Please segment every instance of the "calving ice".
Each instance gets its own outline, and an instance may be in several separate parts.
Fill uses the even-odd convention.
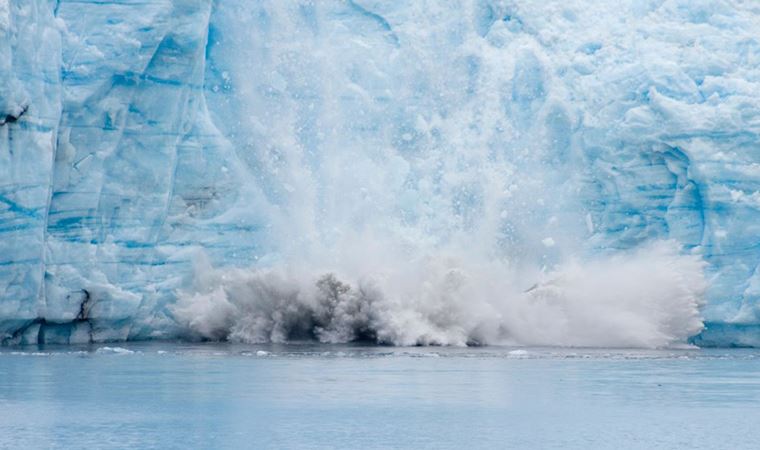
[[[0,338],[4,343],[77,342],[159,338],[220,339],[257,343],[315,339],[325,342],[364,340],[388,344],[491,344],[650,347],[685,345],[760,345],[760,138],[760,12],[752,2],[685,0],[594,2],[515,2],[504,0],[386,2],[367,0],[309,2],[184,0],[131,2],[0,0]]]

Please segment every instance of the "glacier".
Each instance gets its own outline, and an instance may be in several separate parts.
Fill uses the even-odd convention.
[[[760,4],[738,0],[510,1],[244,0],[0,0],[0,339],[4,343],[74,343],[136,339],[228,339],[265,343],[313,337],[330,343],[366,339],[398,344],[511,344],[656,347],[688,342],[705,346],[760,346],[760,13]]]

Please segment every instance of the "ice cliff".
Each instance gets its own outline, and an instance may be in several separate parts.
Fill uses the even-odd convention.
[[[0,0],[0,338],[4,343],[71,342],[178,337],[275,341],[314,337],[330,342],[366,339],[399,344],[501,343],[567,345],[664,346],[690,340],[699,345],[760,345],[760,3],[737,0],[538,1],[218,0]]]

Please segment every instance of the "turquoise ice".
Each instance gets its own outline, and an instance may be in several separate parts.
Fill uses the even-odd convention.
[[[729,1],[386,1],[34,0],[0,0],[0,330],[3,342],[75,342],[176,337],[227,339],[255,342],[284,341],[306,334],[330,343],[369,338],[386,343],[600,345],[658,347],[690,342],[705,345],[756,345],[760,343],[760,221],[760,37],[760,11],[753,2]]]

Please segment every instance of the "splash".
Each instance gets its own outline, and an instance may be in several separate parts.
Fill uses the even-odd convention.
[[[364,341],[396,345],[471,345],[494,344],[657,348],[683,344],[703,327],[699,311],[705,286],[702,261],[698,256],[680,254],[674,241],[659,241],[630,252],[624,252],[583,262],[571,261],[545,273],[530,273],[500,261],[478,262],[459,255],[438,253],[387,265],[369,255],[362,268],[352,264],[326,269],[300,264],[263,269],[213,269],[206,263],[199,263],[194,290],[181,293],[172,313],[194,338],[259,343],[312,339],[328,343]]]
[[[661,347],[682,344],[703,328],[700,313],[705,287],[698,237],[703,235],[699,189],[692,187],[689,153],[620,122],[628,113],[630,93],[661,79],[623,83],[618,73],[606,73],[610,56],[626,62],[639,56],[617,55],[623,46],[600,44],[597,30],[561,17],[560,40],[535,32],[552,13],[539,7],[474,2],[455,15],[445,7],[424,2],[403,8],[393,4],[327,2],[305,9],[285,1],[268,4],[220,5],[213,14],[224,36],[210,36],[207,73],[209,114],[232,150],[218,160],[236,193],[205,207],[209,225],[249,226],[256,235],[239,239],[233,251],[212,241],[207,247],[210,262],[198,262],[193,287],[179,292],[170,312],[191,338],[261,343],[313,339],[332,343],[362,341],[399,345],[445,345],[494,344],[635,347]],[[580,83],[589,72],[604,74],[597,85]],[[649,73],[634,66],[625,73]]]

